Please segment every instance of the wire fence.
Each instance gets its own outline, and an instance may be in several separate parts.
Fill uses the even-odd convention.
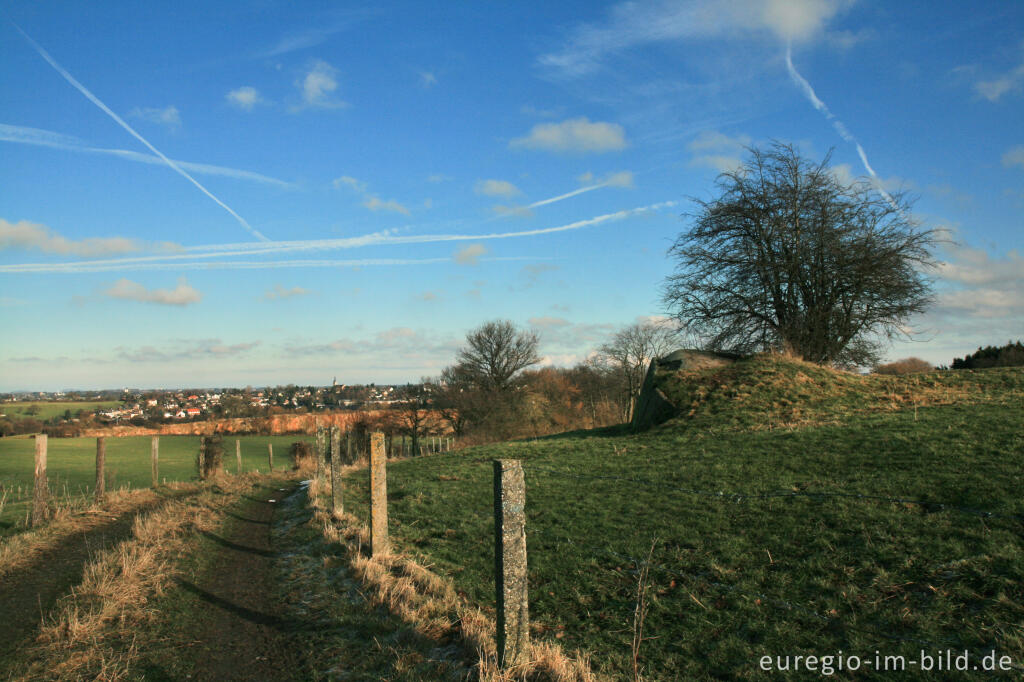
[[[712,509],[724,503],[724,510],[739,504],[760,501],[807,499],[819,501],[834,500],[916,506],[927,512],[943,512],[985,519],[998,519],[1012,524],[1006,529],[1016,534],[1018,523],[1024,521],[1024,514],[985,509],[906,496],[865,492],[796,490],[734,491],[681,486],[666,480],[564,470],[525,459],[521,464],[528,477],[527,498],[537,499],[537,493],[545,487],[544,496],[556,495],[563,503],[536,511],[527,519],[526,536],[531,549],[531,582],[546,580],[536,574],[537,551],[575,556],[598,567],[609,562],[627,562],[636,577],[645,569],[685,586],[695,602],[707,608],[694,594],[711,591],[805,618],[836,634],[840,641],[849,641],[843,633],[856,632],[868,638],[934,648],[953,647],[979,657],[998,647],[980,637],[995,630],[998,643],[1013,646],[1024,637],[1024,624],[999,622],[987,616],[978,636],[962,638],[948,635],[949,622],[933,621],[928,632],[918,634],[912,630],[920,626],[908,620],[904,633],[862,620],[861,614],[838,615],[835,610],[809,605],[770,588],[766,591],[722,580],[722,574],[639,557],[624,547],[635,528],[622,527],[617,539],[582,537],[572,523],[590,510],[587,500],[581,496],[578,510],[565,506],[573,497],[552,489],[558,479],[610,484],[626,496],[638,497],[644,493],[668,494],[673,499],[693,498],[703,508]],[[415,507],[399,505],[398,525],[415,531],[417,549],[427,555],[452,541],[430,518],[417,518]],[[461,473],[447,477],[439,467],[436,477],[460,488],[468,497],[481,496],[490,485],[483,475]],[[977,593],[971,600],[970,609],[977,614],[999,604],[1006,596],[987,597]],[[409,479],[388,475],[403,491],[402,497],[415,494],[419,470]],[[615,607],[630,615],[637,602],[625,600]],[[873,617],[866,611],[867,619],[889,620],[885,606]],[[448,546],[442,552],[451,563],[455,548]],[[577,598],[587,585],[579,585],[572,593]],[[1014,662],[1012,670],[1024,670],[1020,662]],[[600,598],[607,600],[611,596],[604,592]],[[483,537],[472,541],[481,545]],[[481,595],[479,586],[472,590]],[[465,492],[471,485],[472,495]],[[647,533],[655,528],[645,527]]]

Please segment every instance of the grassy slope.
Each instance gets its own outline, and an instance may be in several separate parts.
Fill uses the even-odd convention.
[[[689,398],[687,414],[651,433],[582,432],[538,441],[477,448],[453,454],[392,463],[388,471],[392,534],[400,545],[453,579],[470,600],[486,607],[493,603],[491,459],[518,457],[526,469],[531,612],[539,637],[593,652],[594,670],[622,677],[628,672],[637,558],[645,556],[655,538],[652,602],[641,659],[652,678],[757,677],[757,661],[765,654],[903,653],[916,659],[922,647],[994,648],[1024,664],[1024,552],[1021,520],[973,515],[949,509],[860,498],[802,495],[741,499],[712,493],[854,493],[899,497],[1024,516],[1024,447],[1024,371],[1015,369],[931,374],[907,378],[855,377],[781,359],[757,358],[725,369],[675,377],[662,388],[677,400]],[[348,477],[347,509],[358,514],[366,510],[366,472]]]
[[[31,501],[34,461],[34,441],[30,438],[0,438],[0,483],[8,492],[6,503],[0,507],[0,537],[18,531]],[[49,438],[48,443],[48,479],[55,494],[73,496],[90,496],[95,482],[95,438]],[[151,481],[150,456],[151,436],[106,438],[106,470],[108,491],[128,484],[133,488],[149,486]],[[195,461],[199,446],[199,436],[160,436],[160,478],[169,481],[189,480],[195,476]],[[310,439],[303,436],[287,435],[283,436],[241,436],[243,471],[267,470],[267,443],[274,443],[275,468],[287,465],[287,449],[292,442]],[[225,467],[232,473],[236,472],[235,437],[224,437]]]

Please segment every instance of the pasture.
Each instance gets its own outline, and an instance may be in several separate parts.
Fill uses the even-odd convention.
[[[30,507],[33,481],[34,441],[31,437],[0,438],[0,499],[7,498],[0,506],[0,537],[24,530],[26,514]],[[56,503],[76,503],[90,498],[95,484],[96,438],[48,438],[48,481]],[[106,438],[106,490],[111,491],[123,487],[148,487],[151,483],[150,456],[151,436]],[[196,459],[199,447],[200,436],[165,436],[160,436],[159,451],[159,468],[161,481],[187,481],[196,477]],[[283,436],[240,436],[243,472],[266,472],[268,468],[268,444],[274,444],[275,470],[290,465],[287,455],[290,444],[298,440],[310,440],[305,436],[287,435]],[[227,435],[224,439],[224,464],[227,471],[236,472],[235,437]]]
[[[68,411],[73,418],[80,411],[95,412],[106,409],[120,407],[122,402],[114,400],[100,401],[18,401],[0,404],[0,414],[4,414],[10,418],[18,418],[33,417],[42,421],[57,417],[63,417]]]
[[[650,679],[758,678],[758,661],[765,655],[899,655],[916,660],[922,650],[968,650],[979,658],[992,650],[1024,664],[1024,438],[1020,399],[1024,373],[1008,369],[999,374],[959,375],[961,401],[922,407],[842,404],[842,413],[828,415],[826,406],[798,428],[763,428],[764,414],[737,415],[727,401],[749,402],[754,390],[744,385],[701,403],[695,413],[639,436],[618,429],[578,433],[388,463],[389,532],[395,545],[448,578],[471,603],[494,613],[492,459],[519,458],[525,471],[531,625],[535,638],[588,654],[595,672],[617,679],[631,676],[634,657]],[[357,470],[346,477],[346,510],[366,518],[369,475]],[[642,600],[649,610],[635,650],[637,596],[643,567],[648,567]],[[904,677],[928,677],[907,666]]]

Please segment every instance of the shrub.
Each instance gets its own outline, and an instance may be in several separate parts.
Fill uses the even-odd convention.
[[[311,444],[306,442],[293,442],[289,449],[289,454],[292,464],[294,470],[312,470],[316,468],[316,463],[314,450]]]
[[[873,373],[888,375],[901,375],[915,373],[932,371],[935,369],[933,365],[922,359],[915,357],[910,357],[885,364],[876,366]]]
[[[205,457],[200,459],[197,453],[197,462],[199,466],[201,478],[209,478],[223,471],[223,446],[222,437],[218,434],[201,437],[201,447],[205,452]]]

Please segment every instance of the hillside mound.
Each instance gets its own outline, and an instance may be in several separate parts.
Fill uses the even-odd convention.
[[[652,393],[660,405],[660,414],[645,426],[666,422],[675,427],[712,427],[754,430],[840,423],[853,414],[876,411],[891,411],[943,405],[980,404],[1020,404],[1024,399],[1024,368],[1000,368],[981,370],[938,371],[899,376],[854,374],[775,354],[760,354],[745,358],[700,364],[683,362],[676,370],[662,360],[650,374],[637,409],[650,403]]]

